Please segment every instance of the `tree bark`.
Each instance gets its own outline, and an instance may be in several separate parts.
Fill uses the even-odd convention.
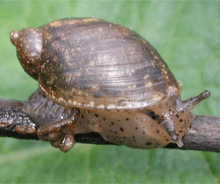
[[[220,117],[204,116],[197,116],[191,124],[191,126],[189,130],[183,138],[183,142],[184,146],[180,148],[175,144],[168,144],[165,148],[185,149],[194,150],[200,150],[207,151],[220,152]],[[4,100],[0,99],[0,137],[10,137],[20,139],[33,139],[38,140],[36,132],[37,131],[24,134],[18,132],[16,129],[19,125],[23,125],[31,127],[37,130],[38,126],[30,119],[29,115],[21,111],[24,102],[9,100]],[[106,141],[97,133],[90,133],[88,134],[79,134],[75,135],[75,141],[81,143],[98,144],[113,144]]]

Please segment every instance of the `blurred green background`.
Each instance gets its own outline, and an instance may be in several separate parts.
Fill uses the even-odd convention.
[[[181,84],[183,89],[181,96],[185,99],[195,96],[207,89],[211,91],[211,97],[200,104],[192,111],[198,115],[219,116],[220,108],[220,74],[219,47],[219,1],[131,1],[91,1],[49,1],[0,1],[0,98],[7,99],[26,100],[37,87],[37,83],[24,72],[19,63],[16,56],[15,48],[9,41],[9,31],[30,27],[37,27],[54,20],[70,17],[95,17],[114,22],[133,29],[147,39],[157,49]],[[84,144],[76,144],[72,150],[65,154],[57,149],[51,147],[49,143],[38,141],[28,141],[5,138],[0,138],[0,183],[220,183],[220,154],[210,152],[170,150],[161,148],[153,150],[145,150],[133,149],[122,146],[100,146]]]

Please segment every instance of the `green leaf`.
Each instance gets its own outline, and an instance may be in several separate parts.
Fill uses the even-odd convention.
[[[193,112],[202,115],[219,116],[220,108],[219,94],[220,82],[219,41],[219,1],[213,1],[120,1],[88,1],[0,1],[0,98],[7,99],[26,100],[37,87],[37,83],[24,72],[17,59],[15,49],[9,39],[9,32],[27,27],[37,27],[57,19],[72,17],[95,17],[114,22],[133,29],[153,44],[167,63],[173,73],[181,84],[183,89],[182,98],[186,99],[197,95],[207,89],[211,91],[212,96],[200,104]],[[18,140],[7,138],[0,138],[0,183],[7,183],[220,183],[220,157],[219,153],[196,151],[188,151],[161,149],[147,150],[133,149],[122,146],[102,146],[83,144],[76,144],[72,150],[65,154],[52,147],[47,142]]]

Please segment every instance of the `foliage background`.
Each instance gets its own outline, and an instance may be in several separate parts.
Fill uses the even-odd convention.
[[[26,100],[37,87],[37,83],[25,74],[16,57],[15,48],[9,41],[9,32],[27,27],[37,27],[57,19],[72,17],[95,17],[114,22],[133,29],[152,43],[164,59],[184,89],[181,94],[183,99],[192,97],[207,89],[211,91],[212,95],[209,99],[201,103],[193,112],[200,115],[219,116],[220,106],[220,98],[219,94],[220,84],[219,37],[219,1],[142,1],[136,0],[100,1],[52,1],[0,1],[0,98],[7,99]],[[38,141],[24,141],[7,138],[0,138],[0,182],[5,183],[109,183],[220,183],[220,157],[219,153],[195,151],[184,151],[163,149],[147,150],[131,149],[124,146],[100,146],[84,144],[77,144],[72,150],[65,154],[51,147],[49,143]]]

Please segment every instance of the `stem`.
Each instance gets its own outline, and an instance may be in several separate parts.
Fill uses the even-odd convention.
[[[220,117],[202,116],[197,116],[191,124],[191,126],[189,130],[183,138],[183,147],[179,147],[175,144],[168,144],[165,148],[185,149],[194,150],[200,150],[207,151],[220,152]],[[30,126],[33,128],[37,129],[38,127],[29,117],[26,113],[22,112],[21,109],[23,105],[23,102],[10,100],[4,100],[0,99],[0,137],[9,137],[21,139],[31,139],[38,140],[36,133],[22,134],[15,131],[15,128],[20,125]],[[91,133],[89,134],[81,134],[75,135],[75,140],[80,143],[99,144],[113,144],[106,141],[97,133]]]

